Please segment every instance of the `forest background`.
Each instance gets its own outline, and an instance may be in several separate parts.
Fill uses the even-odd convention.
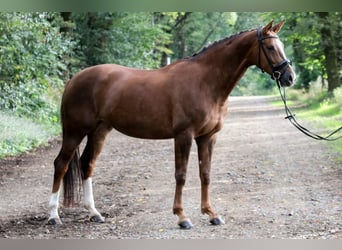
[[[293,103],[305,107],[304,118],[312,121],[319,121],[318,125],[331,129],[341,126],[342,116],[342,12],[296,12],[292,13],[228,12],[93,12],[82,13],[62,12],[17,13],[10,12],[0,12],[0,158],[24,152],[47,142],[61,133],[59,113],[60,99],[66,82],[78,71],[89,66],[104,63],[115,63],[138,68],[151,69],[162,67],[169,63],[191,55],[214,42],[242,31],[259,27],[274,19],[277,22],[286,18],[286,24],[283,28],[280,35],[285,45],[286,54],[293,62],[293,66],[298,76],[297,82],[289,93]],[[276,84],[267,75],[261,74],[259,69],[251,67],[235,89],[232,95],[273,95],[277,93]],[[341,144],[335,144],[336,150],[342,150]]]

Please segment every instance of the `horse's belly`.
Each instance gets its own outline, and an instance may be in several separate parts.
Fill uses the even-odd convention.
[[[170,131],[157,128],[146,127],[146,126],[139,124],[129,124],[125,126],[114,124],[114,128],[120,132],[126,135],[138,138],[147,139],[169,139],[173,137],[173,135]]]
[[[173,133],[170,125],[167,119],[155,119],[153,116],[137,114],[131,116],[127,113],[122,115],[115,115],[111,121],[112,126],[117,130],[126,135],[139,138],[150,139],[168,139],[173,137]]]

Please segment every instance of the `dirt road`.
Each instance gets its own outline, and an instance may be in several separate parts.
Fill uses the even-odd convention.
[[[230,238],[238,239],[245,238],[342,238],[342,158],[331,152],[327,144],[315,141],[304,136],[283,119],[284,113],[281,108],[272,107],[268,104],[269,98],[259,97],[230,97],[230,107],[226,123],[218,138],[213,157],[211,190],[212,204],[226,222],[223,226],[210,226],[207,216],[200,215],[200,194],[196,148],[194,143],[191,153],[184,199],[185,210],[192,220],[195,227],[191,230],[180,230],[176,224],[178,219],[172,213],[172,208],[175,184],[174,177],[173,140],[160,141],[144,140],[130,138],[113,131],[108,138],[95,170],[94,180],[94,194],[97,207],[106,218],[105,224],[95,224],[88,221],[87,212],[81,207],[61,209],[61,216],[64,224],[56,227],[46,225],[48,214],[47,205],[52,183],[53,168],[52,163],[60,148],[60,141],[56,140],[49,146],[23,156],[0,161],[0,238],[81,238],[178,239],[187,238],[200,239],[211,238],[215,239]]]

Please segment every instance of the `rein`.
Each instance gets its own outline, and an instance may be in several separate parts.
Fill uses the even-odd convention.
[[[286,116],[285,119],[288,119],[291,123],[294,126],[300,131],[306,135],[316,140],[334,141],[342,138],[342,136],[340,136],[332,138],[332,136],[342,130],[342,126],[329,134],[330,135],[324,136],[326,137],[317,134],[311,131],[299,124],[297,120],[295,118],[295,114],[292,113],[288,106],[286,101],[285,88],[283,88],[283,93],[281,90],[279,79],[277,78],[276,80],[278,88],[280,95],[285,107]]]
[[[280,78],[282,73],[281,70],[291,64],[290,60],[285,59],[279,63],[274,67],[268,56],[262,43],[263,40],[270,38],[279,38],[276,36],[269,36],[262,38],[261,35],[261,28],[259,28],[257,32],[259,48],[259,56],[258,61],[259,67],[264,74],[264,70],[261,68],[260,59],[261,48],[268,63],[272,69],[272,73],[271,78],[276,81],[279,92],[282,100],[284,104],[286,115],[285,119],[288,119],[293,126],[306,135],[316,140],[335,141],[342,138],[342,136],[331,137],[340,131],[342,131],[342,126],[326,136],[322,136],[315,133],[311,131],[299,124],[294,115],[290,109],[287,104],[286,97],[286,91],[283,87],[283,92],[281,91]]]

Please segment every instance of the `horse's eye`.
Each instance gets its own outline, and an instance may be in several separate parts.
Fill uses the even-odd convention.
[[[268,46],[266,46],[267,49],[271,51],[274,51],[275,49],[276,48],[272,45]]]

